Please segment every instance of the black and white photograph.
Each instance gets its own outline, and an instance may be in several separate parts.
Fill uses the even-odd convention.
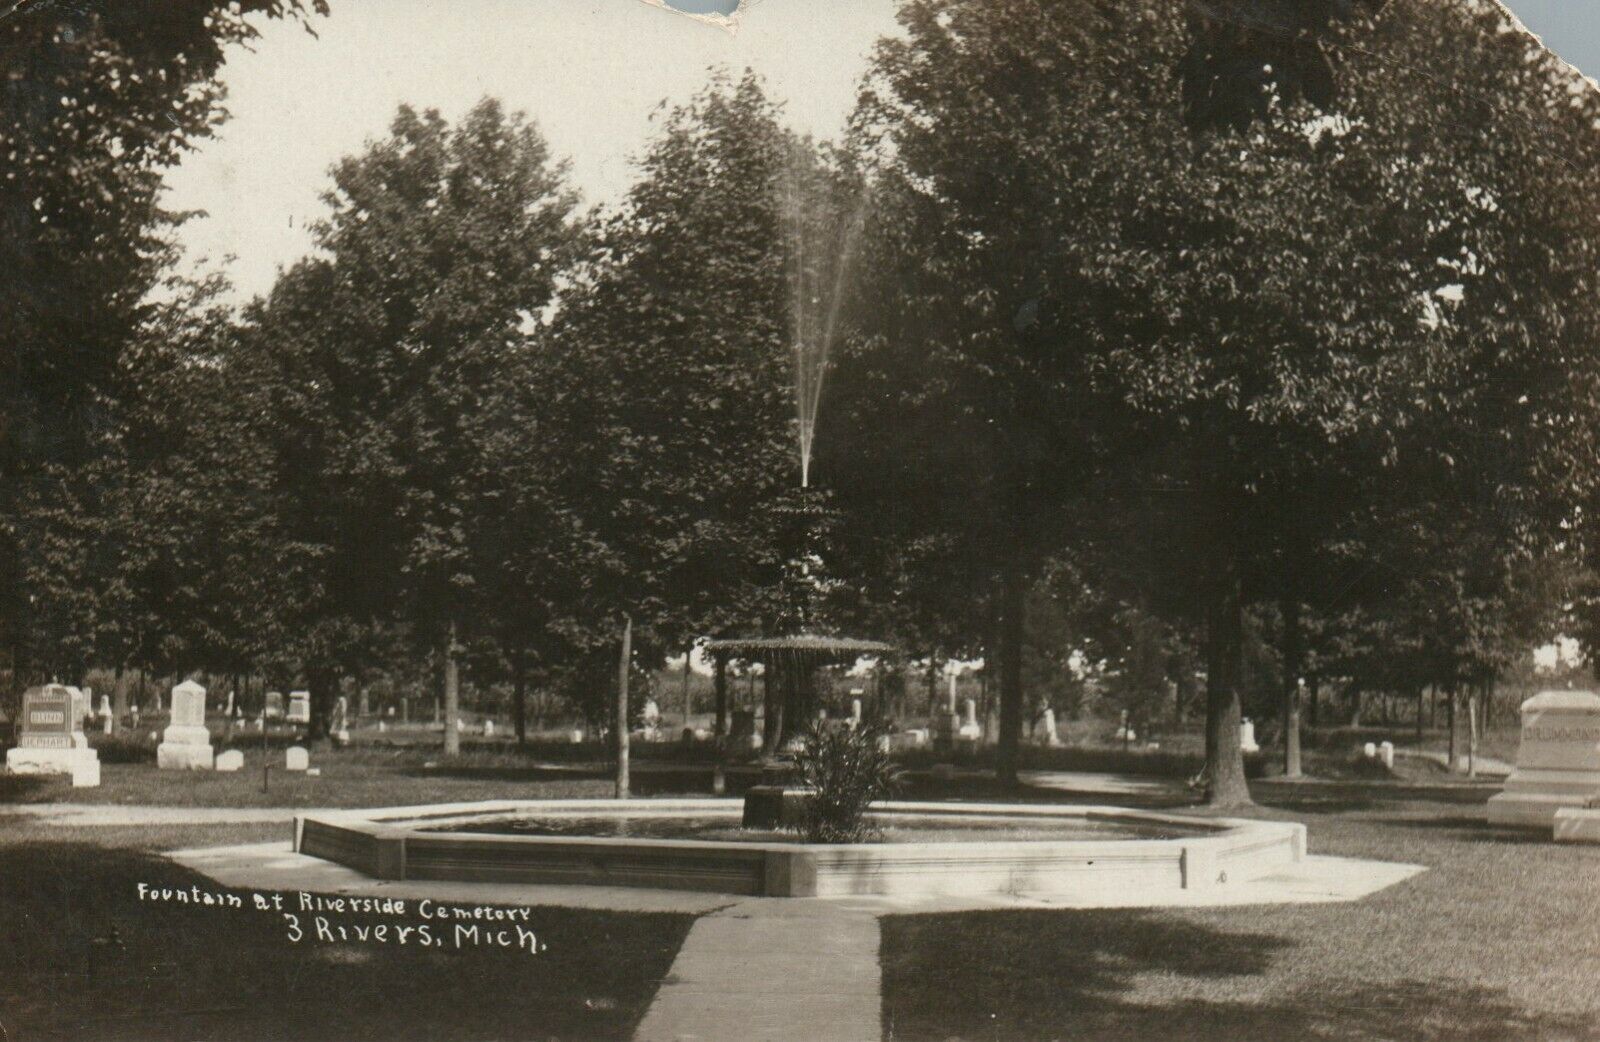
[[[0,0],[0,1042],[1600,1042],[1600,83],[1599,0]]]

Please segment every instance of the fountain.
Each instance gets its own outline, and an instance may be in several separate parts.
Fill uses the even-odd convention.
[[[825,593],[824,562],[817,549],[830,519],[825,494],[812,486],[811,461],[823,391],[838,330],[844,295],[869,200],[866,191],[846,192],[809,149],[795,148],[786,167],[781,192],[792,299],[793,384],[800,483],[793,500],[778,511],[792,522],[780,537],[790,549],[783,583],[786,614],[778,635],[710,640],[705,647],[721,670],[730,659],[761,663],[767,679],[762,742],[765,781],[746,796],[745,825],[768,827],[783,819],[783,803],[804,794],[790,786],[792,767],[783,760],[786,741],[816,716],[815,675],[823,667],[852,663],[861,657],[893,654],[892,645],[819,632],[816,603]]]
[[[874,807],[889,841],[851,844],[809,844],[780,831],[743,829],[738,805],[724,799],[654,799],[642,801],[588,800],[490,801],[468,804],[309,813],[295,821],[295,850],[382,879],[598,886],[788,897],[1038,894],[1071,897],[1138,891],[1157,902],[1181,902],[1188,891],[1224,889],[1305,859],[1305,826],[1290,822],[1194,818],[1118,808],[1030,804],[886,803]]]
[[[869,812],[884,842],[813,844],[783,828],[803,792],[792,787],[792,765],[780,759],[787,736],[815,716],[817,670],[895,652],[890,644],[823,633],[816,609],[827,589],[819,545],[830,517],[825,494],[812,485],[811,453],[845,288],[867,201],[863,193],[845,202],[815,159],[793,165],[783,188],[793,279],[794,380],[800,479],[793,501],[781,511],[790,519],[783,618],[773,634],[719,637],[704,644],[717,669],[718,737],[726,737],[726,667],[730,659],[762,664],[767,678],[763,784],[750,788],[743,805],[726,799],[491,801],[469,804],[314,813],[296,820],[295,849],[383,879],[569,884],[703,891],[785,897],[863,895],[1161,893],[1183,901],[1183,892],[1251,879],[1305,857],[1305,826],[1282,822],[1200,819],[1110,807],[882,802]]]

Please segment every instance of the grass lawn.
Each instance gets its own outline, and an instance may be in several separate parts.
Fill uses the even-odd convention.
[[[626,1039],[637,1025],[692,922],[692,916],[535,909],[529,923],[547,949],[537,956],[516,950],[478,948],[431,950],[387,944],[292,942],[285,922],[274,913],[139,901],[137,883],[218,891],[210,881],[158,857],[153,850],[279,839],[282,826],[218,826],[141,829],[44,827],[13,816],[0,821],[0,1036],[16,1040],[77,1039]],[[345,916],[344,922],[422,923],[409,905],[405,916]]]
[[[317,776],[282,771],[283,749],[245,748],[245,767],[237,772],[159,771],[151,760],[103,754],[101,787],[73,789],[62,776],[0,776],[0,804],[64,802],[236,807],[365,807],[495,799],[609,797],[614,791],[610,767],[602,764],[539,764],[530,756],[504,751],[470,750],[446,763],[437,748],[401,746],[359,747],[311,752],[311,764],[322,772]],[[704,793],[709,789],[710,767],[695,768],[667,763],[660,770],[638,771],[634,777],[631,791],[640,796]],[[263,792],[263,758],[274,767]]]
[[[1425,864],[1430,872],[1354,904],[1185,910],[1023,912],[891,917],[883,920],[884,1038],[941,1040],[1130,1039],[1600,1039],[1600,848],[1561,845],[1484,826],[1482,803],[1493,788],[1464,783],[1423,760],[1398,761],[1395,775],[1351,755],[1349,735],[1339,734],[1307,751],[1317,782],[1256,781],[1260,815],[1306,821],[1313,852]],[[283,838],[283,825],[61,829],[5,812],[4,804],[53,801],[200,806],[375,806],[480,799],[609,796],[607,765],[484,743],[446,764],[432,744],[369,744],[312,753],[320,778],[275,771],[262,792],[262,750],[246,746],[246,770],[234,773],[156,771],[144,748],[105,746],[102,787],[73,791],[63,779],[0,778],[0,1039],[627,1038],[647,1008],[693,918],[538,908],[531,922],[548,951],[433,950],[368,943],[294,943],[276,914],[139,902],[136,884],[217,889],[154,851]],[[1032,749],[1029,767],[1185,776],[1192,766],[1188,751]],[[906,797],[1106,802],[1044,789],[1017,794],[973,775],[944,780],[922,775],[912,779]],[[709,771],[666,752],[633,780],[637,795],[705,793]],[[1180,787],[1165,796],[1117,801],[1178,808],[1192,798]],[[415,910],[385,919],[415,927]]]
[[[1424,864],[1431,871],[1357,903],[1200,910],[1134,910],[986,913],[895,917],[883,920],[884,1037],[897,1040],[1198,1039],[1502,1040],[1600,1038],[1600,847],[1556,846],[1542,838],[1488,828],[1480,805],[1407,799],[1380,787],[1270,787],[1261,815],[1307,822],[1312,852]]]

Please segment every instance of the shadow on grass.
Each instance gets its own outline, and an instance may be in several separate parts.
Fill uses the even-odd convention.
[[[1508,1039],[1592,1039],[1594,1026],[1587,1018],[1531,1011],[1512,1001],[1503,990],[1457,982],[1408,980],[1382,983],[1354,982],[1302,990],[1273,1003],[1186,1000],[1167,1005],[1127,1004],[1088,1019],[1074,1038],[1130,1039],[1168,1036],[1197,1040],[1304,1039],[1337,1042],[1402,1039],[1412,1042],[1503,1042]],[[995,1038],[1033,1037],[996,1032]]]
[[[1317,800],[1322,801],[1342,800],[1373,805],[1424,801],[1465,805],[1483,805],[1497,789],[1482,787],[1442,784],[1436,785],[1401,782],[1294,782],[1278,780],[1252,781],[1252,792],[1258,801],[1268,803]]]
[[[1372,819],[1377,823],[1397,828],[1434,831],[1444,833],[1443,838],[1459,841],[1517,845],[1534,845],[1548,846],[1553,842],[1550,828],[1526,829],[1492,825],[1480,817],[1450,816],[1429,818],[1421,817]]]
[[[44,777],[35,775],[12,775],[0,774],[0,804],[30,802],[31,798],[50,786],[50,780]]]
[[[1371,799],[1359,797],[1342,797],[1318,794],[1296,794],[1289,796],[1281,796],[1275,793],[1257,794],[1258,804],[1263,807],[1294,812],[1334,815],[1365,811],[1384,805]]]
[[[244,891],[244,908],[140,900],[138,886],[218,894],[222,888],[155,855],[91,843],[33,842],[0,845],[0,876],[6,883],[0,914],[1,1021],[14,1039],[288,1039],[627,1038],[643,1014],[693,920],[688,916],[626,914],[535,908],[528,923],[545,949],[534,955],[518,948],[417,943],[422,920],[410,903],[400,915],[329,914],[330,927],[390,925],[390,943],[318,940],[312,914],[301,914],[305,937],[296,944],[284,916],[274,910],[257,911]],[[396,927],[411,926],[409,944],[393,943]],[[446,937],[446,928],[434,923],[434,936]]]
[[[1542,1014],[1519,1007],[1503,990],[1448,980],[1330,981],[1307,985],[1275,980],[1274,962],[1299,944],[1280,935],[1218,929],[1141,910],[892,917],[883,921],[883,1037],[899,1040],[1117,1039],[1180,1038],[1188,1040],[1291,1039],[1348,1040],[1401,1039],[1497,1042],[1509,1038],[1589,1037],[1594,1025],[1585,1019]]]
[[[525,767],[448,765],[435,767],[410,767],[397,769],[395,773],[404,777],[423,779],[447,779],[531,784],[542,782],[604,779],[611,776],[603,770],[583,767]]]

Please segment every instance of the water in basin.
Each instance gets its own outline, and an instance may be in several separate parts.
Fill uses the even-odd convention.
[[[881,831],[880,843],[942,842],[1164,840],[1203,834],[1208,830],[1174,823],[1097,818],[978,817],[958,815],[887,814],[870,816]],[[782,830],[740,828],[738,815],[551,816],[494,817],[427,827],[423,831],[553,837],[619,837],[660,840],[702,840],[728,842],[803,842],[798,833]]]

